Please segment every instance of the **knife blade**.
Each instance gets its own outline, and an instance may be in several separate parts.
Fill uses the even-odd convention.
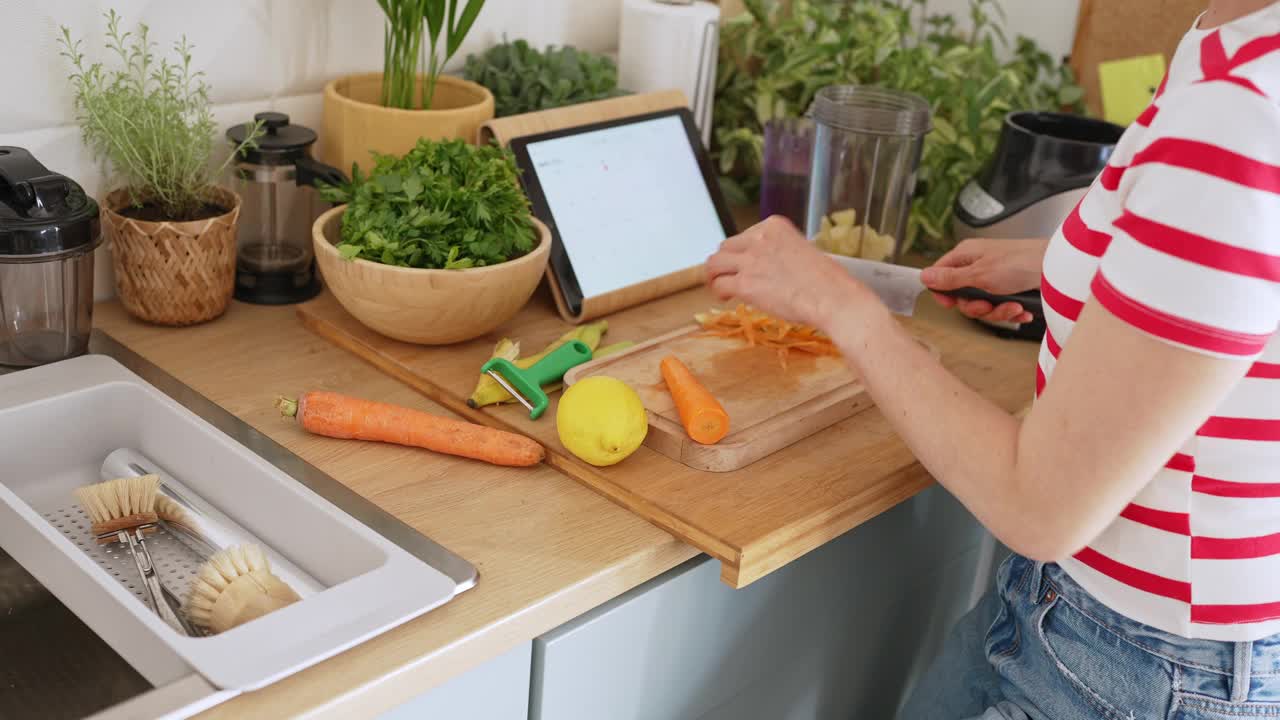
[[[909,317],[913,315],[918,296],[927,289],[921,280],[921,269],[827,253],[826,254],[836,261],[852,276],[873,290],[891,312]],[[1039,296],[1033,291],[1015,295],[997,295],[975,288],[966,287],[938,293],[957,298],[988,301],[993,307],[1008,302],[1020,303],[1027,311],[1038,312],[1040,308]]]

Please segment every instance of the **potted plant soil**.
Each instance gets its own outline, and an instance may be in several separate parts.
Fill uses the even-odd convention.
[[[229,161],[259,134],[256,127],[221,167],[211,165],[218,129],[211,112],[207,83],[192,68],[191,47],[184,38],[174,45],[175,61],[155,57],[145,24],[135,32],[121,32],[119,16],[113,10],[107,14],[106,44],[117,67],[88,62],[66,27],[62,28],[63,54],[75,69],[70,77],[78,120],[86,145],[109,170],[117,186],[102,202],[102,226],[110,243],[117,293],[126,311],[143,320],[164,325],[190,325],[214,319],[226,310],[233,293],[237,227],[241,199],[234,193],[214,183]]]
[[[323,131],[318,145],[321,159],[344,170],[358,163],[366,167],[372,163],[371,152],[401,156],[413,149],[420,137],[435,140],[460,139],[475,144],[480,125],[494,117],[494,98],[488,89],[474,82],[441,74],[444,66],[457,51],[484,4],[484,0],[377,0],[386,17],[383,72],[345,76],[327,83],[323,97]]]

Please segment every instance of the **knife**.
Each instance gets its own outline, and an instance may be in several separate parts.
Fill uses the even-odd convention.
[[[891,312],[906,316],[913,315],[918,296],[928,288],[921,282],[921,269],[880,262],[825,253],[842,265],[849,274],[871,288],[881,299]],[[1007,302],[1015,302],[1021,304],[1025,310],[1034,314],[1041,310],[1040,296],[1035,290],[1013,295],[995,295],[976,288],[960,288],[955,290],[935,292],[952,297],[973,300],[984,300],[995,306]]]

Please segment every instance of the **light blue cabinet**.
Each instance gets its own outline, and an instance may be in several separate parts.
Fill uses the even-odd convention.
[[[526,642],[462,675],[458,676],[399,707],[380,715],[378,720],[525,720],[528,716],[531,659],[531,643]]]
[[[957,617],[970,607],[976,584],[986,585],[990,537],[948,493],[935,487],[740,591],[730,589],[719,581],[719,562],[700,557],[534,640],[529,717],[533,720],[811,720],[892,717],[906,687]]]

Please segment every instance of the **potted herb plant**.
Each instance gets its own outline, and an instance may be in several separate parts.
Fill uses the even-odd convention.
[[[615,63],[606,56],[580,50],[571,46],[549,47],[541,52],[522,39],[496,45],[481,54],[468,56],[464,69],[464,77],[488,88],[494,94],[496,116],[503,117],[608,98],[623,94],[618,88],[618,72]]]
[[[491,331],[512,317],[529,299],[545,270],[550,249],[550,231],[534,218],[518,182],[518,171],[510,151],[492,145],[474,146],[460,140],[436,141],[422,139],[404,156],[377,155],[373,169],[367,176],[356,170],[350,183],[340,187],[323,187],[320,194],[330,202],[341,203],[314,222],[313,239],[318,266],[331,293],[358,320],[377,332],[399,340],[424,344],[446,344],[475,338]]]
[[[192,46],[183,38],[173,46],[176,59],[156,58],[145,24],[135,32],[122,32],[119,15],[110,10],[107,19],[106,45],[116,66],[109,69],[101,63],[89,63],[66,27],[62,28],[63,54],[74,68],[70,77],[78,123],[88,148],[109,169],[118,186],[102,201],[102,225],[110,242],[117,293],[126,310],[140,319],[164,325],[189,325],[210,320],[224,313],[232,296],[240,199],[232,191],[216,186],[215,180],[240,150],[252,145],[259,129],[255,127],[220,167],[211,165],[218,129],[211,111],[208,86],[200,73],[192,70]]]
[[[456,53],[484,5],[484,0],[376,0],[385,15],[383,72],[345,76],[327,83],[323,96],[323,126],[318,149],[323,160],[344,169],[360,163],[369,166],[372,152],[403,156],[422,138],[441,140],[455,138],[475,143],[480,125],[494,117],[494,99],[489,90],[479,84],[442,74],[443,67]]]

